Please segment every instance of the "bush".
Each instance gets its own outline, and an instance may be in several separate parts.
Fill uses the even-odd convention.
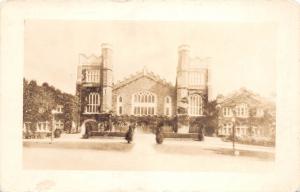
[[[167,138],[191,138],[196,139],[198,138],[198,134],[196,133],[164,133],[164,137]]]
[[[235,139],[236,142],[241,144],[252,145],[267,146],[271,147],[275,146],[275,140],[271,138],[266,138],[252,137],[248,136],[240,137],[236,136]],[[225,137],[221,140],[226,141],[232,141],[232,134],[231,136]]]
[[[116,137],[125,137],[125,134],[127,133],[123,132],[91,132],[91,136],[101,136]]]
[[[200,141],[204,141],[204,134],[201,132],[199,132],[198,135],[198,140]]]
[[[54,133],[54,137],[57,138],[59,138],[61,135],[62,131],[59,129],[55,129]]]
[[[129,128],[127,132],[126,131],[125,139],[126,139],[128,143],[132,143],[131,142],[133,139],[133,128],[129,126]]]
[[[164,139],[164,137],[163,133],[159,132],[157,133],[156,134],[156,143],[158,144],[162,144]]]

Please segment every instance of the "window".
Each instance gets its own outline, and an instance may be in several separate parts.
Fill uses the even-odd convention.
[[[45,122],[39,122],[37,123],[37,127],[36,131],[39,132],[49,132],[49,122],[47,121],[43,121]]]
[[[236,109],[236,116],[239,117],[248,117],[248,108],[247,104],[241,104],[237,106]]]
[[[100,94],[98,93],[90,93],[87,98],[88,102],[87,107],[86,105],[85,112],[88,113],[99,113],[100,111]]]
[[[203,115],[203,106],[202,97],[199,95],[195,94],[190,96],[189,97],[189,115],[194,116],[199,116]]]
[[[93,70],[86,70],[84,76],[85,74],[85,82],[94,83],[100,83],[100,70],[95,70],[95,69]]]
[[[132,97],[133,102],[132,109],[132,114],[140,116],[141,115],[155,115],[156,113],[156,95],[153,93],[146,91],[141,91],[137,93],[135,93]]]
[[[64,125],[63,121],[61,120],[59,120],[55,122],[55,129],[63,129]]]
[[[57,105],[56,110],[57,113],[62,113],[63,111],[63,106],[61,105]]]
[[[118,96],[117,99],[117,113],[118,115],[122,115],[123,113],[123,100],[122,96]]]
[[[30,131],[31,123],[32,122],[24,122],[23,127],[23,131],[26,131],[24,132],[29,131]]]
[[[226,117],[231,117],[232,116],[232,112],[231,108],[227,107],[224,107],[223,110],[223,116]]]
[[[221,134],[224,135],[230,135],[232,132],[232,123],[224,123],[222,129],[221,130]]]
[[[257,108],[256,111],[256,116],[259,117],[263,117],[264,116],[264,112],[263,109],[259,108]]]
[[[239,136],[245,136],[247,133],[247,126],[246,125],[236,124],[235,128],[236,130],[236,135]]]
[[[166,96],[165,98],[164,107],[164,115],[169,116],[173,115],[172,114],[171,111],[172,107],[171,98],[170,96]]]
[[[199,72],[189,72],[189,85],[194,86],[199,86],[201,83],[201,73]]]

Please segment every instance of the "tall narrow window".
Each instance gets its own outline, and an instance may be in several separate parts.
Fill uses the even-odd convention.
[[[171,109],[172,111],[172,102],[170,101],[172,101],[170,96],[166,96],[164,100],[165,100],[164,103],[164,115],[168,116],[172,116]]]
[[[117,99],[117,113],[118,115],[122,115],[123,113],[123,100],[122,96],[118,96]]]
[[[86,113],[99,113],[100,111],[100,94],[98,93],[90,93],[87,98],[88,102],[86,107],[85,110]]]
[[[142,115],[155,115],[156,113],[156,98],[155,94],[148,91],[141,91],[132,95],[132,114],[139,116]]]
[[[203,115],[203,106],[202,97],[200,95],[196,94],[189,96],[189,115],[194,116],[199,116]]]

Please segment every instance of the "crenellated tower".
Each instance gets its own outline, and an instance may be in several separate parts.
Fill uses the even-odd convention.
[[[112,57],[113,53],[111,45],[107,44],[103,44],[101,45],[102,51],[102,61],[101,80],[101,84],[103,88],[102,95],[102,107],[101,111],[106,112],[108,112],[112,110],[112,94],[113,74],[113,64]]]
[[[187,45],[180,45],[178,49],[178,56],[177,75],[176,83],[177,87],[177,106],[180,106],[182,101],[182,99],[186,98],[187,100],[188,94],[188,74],[190,58],[190,47]]]
[[[108,44],[101,44],[101,56],[80,54],[79,57],[79,64],[77,72],[76,93],[78,100],[78,113],[80,117],[80,122],[78,123],[82,128],[84,134],[86,134],[85,129],[87,127],[91,130],[96,130],[100,127],[104,127],[102,125],[105,121],[109,121],[110,113],[112,109],[112,94],[113,72],[113,63],[112,59],[113,55],[112,47]],[[108,124],[104,125],[107,127]]]
[[[178,49],[178,55],[177,76],[176,80],[177,102],[177,115],[187,115],[190,117],[201,117],[205,118],[207,114],[208,93],[209,85],[208,63],[208,59],[201,59],[198,57],[192,58],[190,52],[190,47],[187,45],[181,45]],[[192,125],[189,125],[189,132],[194,132]]]

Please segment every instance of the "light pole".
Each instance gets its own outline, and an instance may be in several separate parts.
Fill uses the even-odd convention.
[[[235,154],[235,119],[236,121],[235,116],[233,116],[231,120],[232,122],[232,140],[233,154]]]
[[[55,119],[55,114],[57,113],[56,110],[52,110],[51,112],[52,116],[52,120],[51,133],[51,144],[53,141],[53,135],[54,131]]]
[[[239,151],[235,149],[235,138],[236,140],[235,136],[235,132],[236,120],[236,116],[235,107],[233,107],[232,112],[233,112],[233,116],[231,120],[232,122],[232,143],[233,151],[233,155],[237,156],[239,155]]]

